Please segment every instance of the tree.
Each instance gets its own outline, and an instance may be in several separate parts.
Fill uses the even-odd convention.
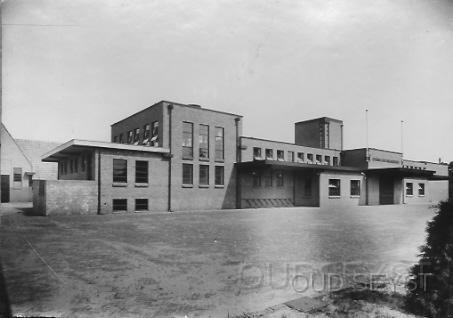
[[[411,278],[406,286],[408,291],[406,298],[406,302],[407,308],[417,314],[429,317],[450,317],[453,313],[453,200],[446,202],[441,202],[438,207],[438,210],[432,220],[428,222],[426,243],[420,249],[421,253],[419,262],[410,269]]]

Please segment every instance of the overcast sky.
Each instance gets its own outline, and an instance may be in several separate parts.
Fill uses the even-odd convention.
[[[163,99],[236,113],[244,116],[244,135],[290,142],[294,141],[293,122],[324,116],[342,119],[345,125],[345,148],[365,147],[365,109],[369,108],[369,146],[396,151],[401,150],[400,121],[404,120],[404,150],[406,158],[436,161],[441,157],[445,162],[453,159],[453,0],[384,0],[378,1],[344,0],[257,0],[237,1],[193,0],[189,1],[169,0],[150,1],[76,0],[5,0],[2,8],[3,40],[3,121],[15,138],[61,141],[72,139],[109,140],[110,124]]]

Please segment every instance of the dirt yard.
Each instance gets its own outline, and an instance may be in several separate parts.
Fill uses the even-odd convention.
[[[326,292],[326,286],[316,280],[319,276],[309,274],[350,272],[360,268],[370,272],[401,278],[408,266],[416,260],[417,249],[423,242],[426,222],[435,212],[427,206],[404,206],[359,207],[348,210],[323,210],[316,208],[293,208],[249,210],[94,216],[29,217],[18,211],[10,211],[1,217],[0,234],[0,255],[13,314],[29,316],[126,317],[144,316],[157,317],[225,317],[262,310],[302,296],[311,296]],[[335,289],[347,283],[337,279],[329,288]],[[310,287],[301,277],[315,277]]]

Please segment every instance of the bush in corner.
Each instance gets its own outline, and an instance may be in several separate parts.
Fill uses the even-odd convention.
[[[411,277],[406,286],[408,292],[406,298],[406,303],[407,309],[417,314],[429,317],[448,317],[453,316],[453,200],[446,202],[441,202],[438,207],[438,210],[432,220],[428,222],[426,243],[420,249],[421,253],[419,262],[411,268],[410,273]]]

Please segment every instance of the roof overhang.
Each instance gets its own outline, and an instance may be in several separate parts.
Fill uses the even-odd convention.
[[[133,151],[147,153],[165,154],[169,154],[170,150],[166,148],[124,144],[113,143],[109,142],[81,140],[73,139],[59,146],[42,156],[42,162],[57,162],[62,159],[69,156],[74,156],[91,149],[107,149],[119,151]]]
[[[293,162],[273,160],[253,160],[255,161],[241,162],[235,164],[240,168],[255,168],[274,167],[282,169],[295,169],[300,170],[323,171],[330,171],[349,172],[360,173],[362,170],[353,167],[335,166],[316,164],[312,164]]]
[[[417,177],[440,180],[448,180],[448,177],[434,175],[436,171],[430,170],[412,169],[408,168],[398,167],[394,167],[392,168],[383,168],[369,169],[365,171],[368,174],[374,174],[394,176],[401,177],[412,177],[417,178]]]

